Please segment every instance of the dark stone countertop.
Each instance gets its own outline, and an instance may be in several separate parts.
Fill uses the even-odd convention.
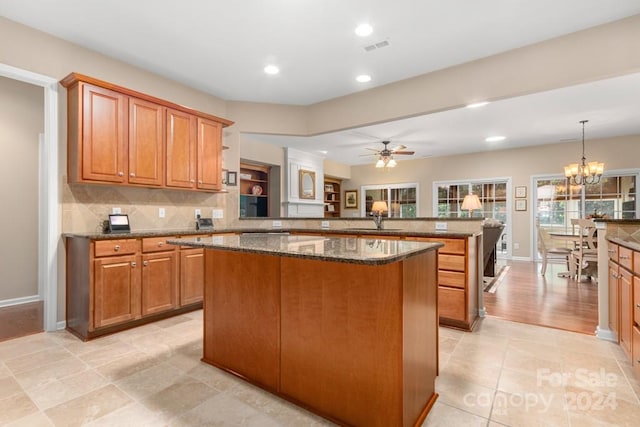
[[[293,235],[278,233],[249,233],[245,234],[223,235],[197,238],[169,239],[166,243],[199,248],[224,250],[271,255],[356,264],[381,265],[403,260],[421,253],[440,248],[444,244],[436,242],[425,242],[394,240],[339,237],[330,237],[318,235]]]
[[[623,237],[607,237],[607,240],[611,242],[625,247],[640,252],[640,241],[639,241],[631,236]]]
[[[338,234],[362,235],[364,237],[369,235],[374,236],[378,236],[403,237],[401,236],[448,238],[460,238],[471,237],[480,233],[444,231],[414,231],[392,228],[380,230],[373,228],[360,228],[326,229],[318,228],[314,229],[296,228],[274,228],[270,229],[260,228],[248,228],[224,228],[212,230],[178,229],[135,230],[129,233],[64,233],[62,237],[73,238],[87,238],[93,240],[105,240],[152,237],[173,236],[180,237],[185,236],[232,233],[285,233]]]

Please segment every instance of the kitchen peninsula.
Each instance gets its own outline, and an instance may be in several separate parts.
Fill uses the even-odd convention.
[[[434,389],[438,366],[437,250],[442,243],[395,240],[259,233],[192,238],[174,239],[167,243],[205,249],[204,342],[203,360],[342,425],[420,426],[437,397]]]

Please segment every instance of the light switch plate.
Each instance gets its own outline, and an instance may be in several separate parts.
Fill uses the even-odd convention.
[[[112,210],[112,214],[121,214],[122,212],[121,213],[121,208],[119,207],[113,207]]]
[[[223,217],[223,209],[212,209],[212,218],[217,219],[222,219]]]
[[[201,210],[199,209],[195,209],[194,216],[195,219],[198,219],[199,216],[201,216]]]
[[[321,228],[324,228],[328,229],[330,227],[329,222],[330,221],[321,221]]]
[[[158,212],[159,218],[165,218],[166,213],[165,208],[161,208],[163,207],[159,208]]]
[[[277,227],[282,227],[282,222],[278,220],[274,220],[273,222],[272,220],[272,227],[276,228]]]
[[[435,225],[435,229],[438,230],[447,230],[447,223],[445,222],[436,222]]]

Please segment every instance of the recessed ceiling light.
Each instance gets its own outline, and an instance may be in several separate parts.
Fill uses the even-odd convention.
[[[364,23],[355,28],[355,34],[361,37],[365,37],[370,35],[371,33],[372,35],[373,30],[372,26],[366,23]]]
[[[277,66],[273,65],[267,65],[266,67],[265,65],[264,72],[271,75],[273,75],[278,74],[280,70],[279,69]]]
[[[486,101],[484,102],[479,102],[466,105],[466,108],[477,108],[482,107],[488,104],[490,102],[486,102]]]
[[[366,75],[360,75],[356,77],[356,80],[361,83],[371,82],[371,76],[364,74]]]
[[[487,142],[498,142],[503,140],[507,138],[504,136],[490,136],[492,137],[488,137],[484,140]]]

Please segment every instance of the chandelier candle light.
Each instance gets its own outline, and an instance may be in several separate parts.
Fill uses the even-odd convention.
[[[585,141],[584,134],[585,124],[589,120],[583,120],[579,122],[582,124],[582,154],[581,163],[575,163],[564,167],[565,176],[572,185],[595,184],[599,183],[604,170],[604,164],[596,161],[587,163],[585,155]]]

